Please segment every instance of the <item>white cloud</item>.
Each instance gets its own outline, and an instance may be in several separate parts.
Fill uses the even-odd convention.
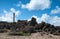
[[[22,13],[20,11],[13,8],[11,8],[10,10],[13,14],[14,12],[17,17],[18,15]]]
[[[47,15],[49,14],[43,14],[41,15],[43,16],[39,17],[33,15],[30,19],[27,20],[31,20],[32,17],[34,17],[38,20],[35,20],[39,23],[41,23],[43,21],[47,23],[49,23],[56,26],[60,26],[60,17],[56,16],[52,16],[54,17]]]
[[[27,5],[22,4],[22,8],[27,8],[29,10],[40,10],[38,9],[43,10],[50,8],[51,1],[49,0],[31,0],[30,3],[25,4]]]
[[[18,7],[20,7],[22,5],[20,0],[16,5]]]
[[[42,14],[41,18],[40,19],[40,23],[42,21],[47,22],[49,18],[49,15],[45,14]]]
[[[51,23],[57,26],[59,25],[60,27],[60,17],[56,16],[52,17],[54,18],[51,18],[50,24]]]
[[[3,13],[0,17],[0,21],[2,21],[13,22],[12,18],[13,20],[13,13],[15,13],[15,17],[19,17],[18,16],[21,12],[17,10],[16,10],[13,8],[11,8],[10,11],[3,10]],[[18,19],[14,18],[17,19],[15,21]]]
[[[51,11],[52,14],[55,14],[60,13],[60,7],[58,6],[56,6],[56,8],[52,10]]]

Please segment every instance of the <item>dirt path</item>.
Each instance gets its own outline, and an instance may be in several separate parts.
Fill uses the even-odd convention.
[[[50,35],[38,33],[34,33],[30,36],[10,36],[6,34],[8,33],[0,33],[0,39],[60,39],[60,36],[56,36],[49,34]]]

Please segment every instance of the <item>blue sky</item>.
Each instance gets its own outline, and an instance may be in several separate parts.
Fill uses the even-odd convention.
[[[19,20],[31,20],[32,17],[35,17],[36,18],[38,23],[40,23],[42,21],[52,24],[58,26],[60,26],[59,22],[60,24],[60,0],[37,0],[39,1],[35,0],[0,0],[0,21],[5,21],[12,22],[13,20],[12,21],[13,17],[12,19],[13,16],[12,15],[13,11],[16,15],[16,19],[15,17],[16,21]]]

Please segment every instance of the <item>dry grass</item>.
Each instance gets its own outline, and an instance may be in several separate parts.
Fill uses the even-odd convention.
[[[0,39],[60,39],[60,36],[56,36],[49,34],[48,35],[44,33],[45,34],[41,33],[32,33],[31,36],[12,36],[6,35],[9,33],[0,33]],[[44,35],[41,35],[42,34]]]

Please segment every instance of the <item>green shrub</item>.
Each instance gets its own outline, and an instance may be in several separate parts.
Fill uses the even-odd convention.
[[[3,33],[8,31],[5,29],[0,29],[0,33]]]
[[[9,34],[9,35],[13,35],[22,36],[30,36],[30,34],[29,33],[19,32],[12,32],[10,33]]]

